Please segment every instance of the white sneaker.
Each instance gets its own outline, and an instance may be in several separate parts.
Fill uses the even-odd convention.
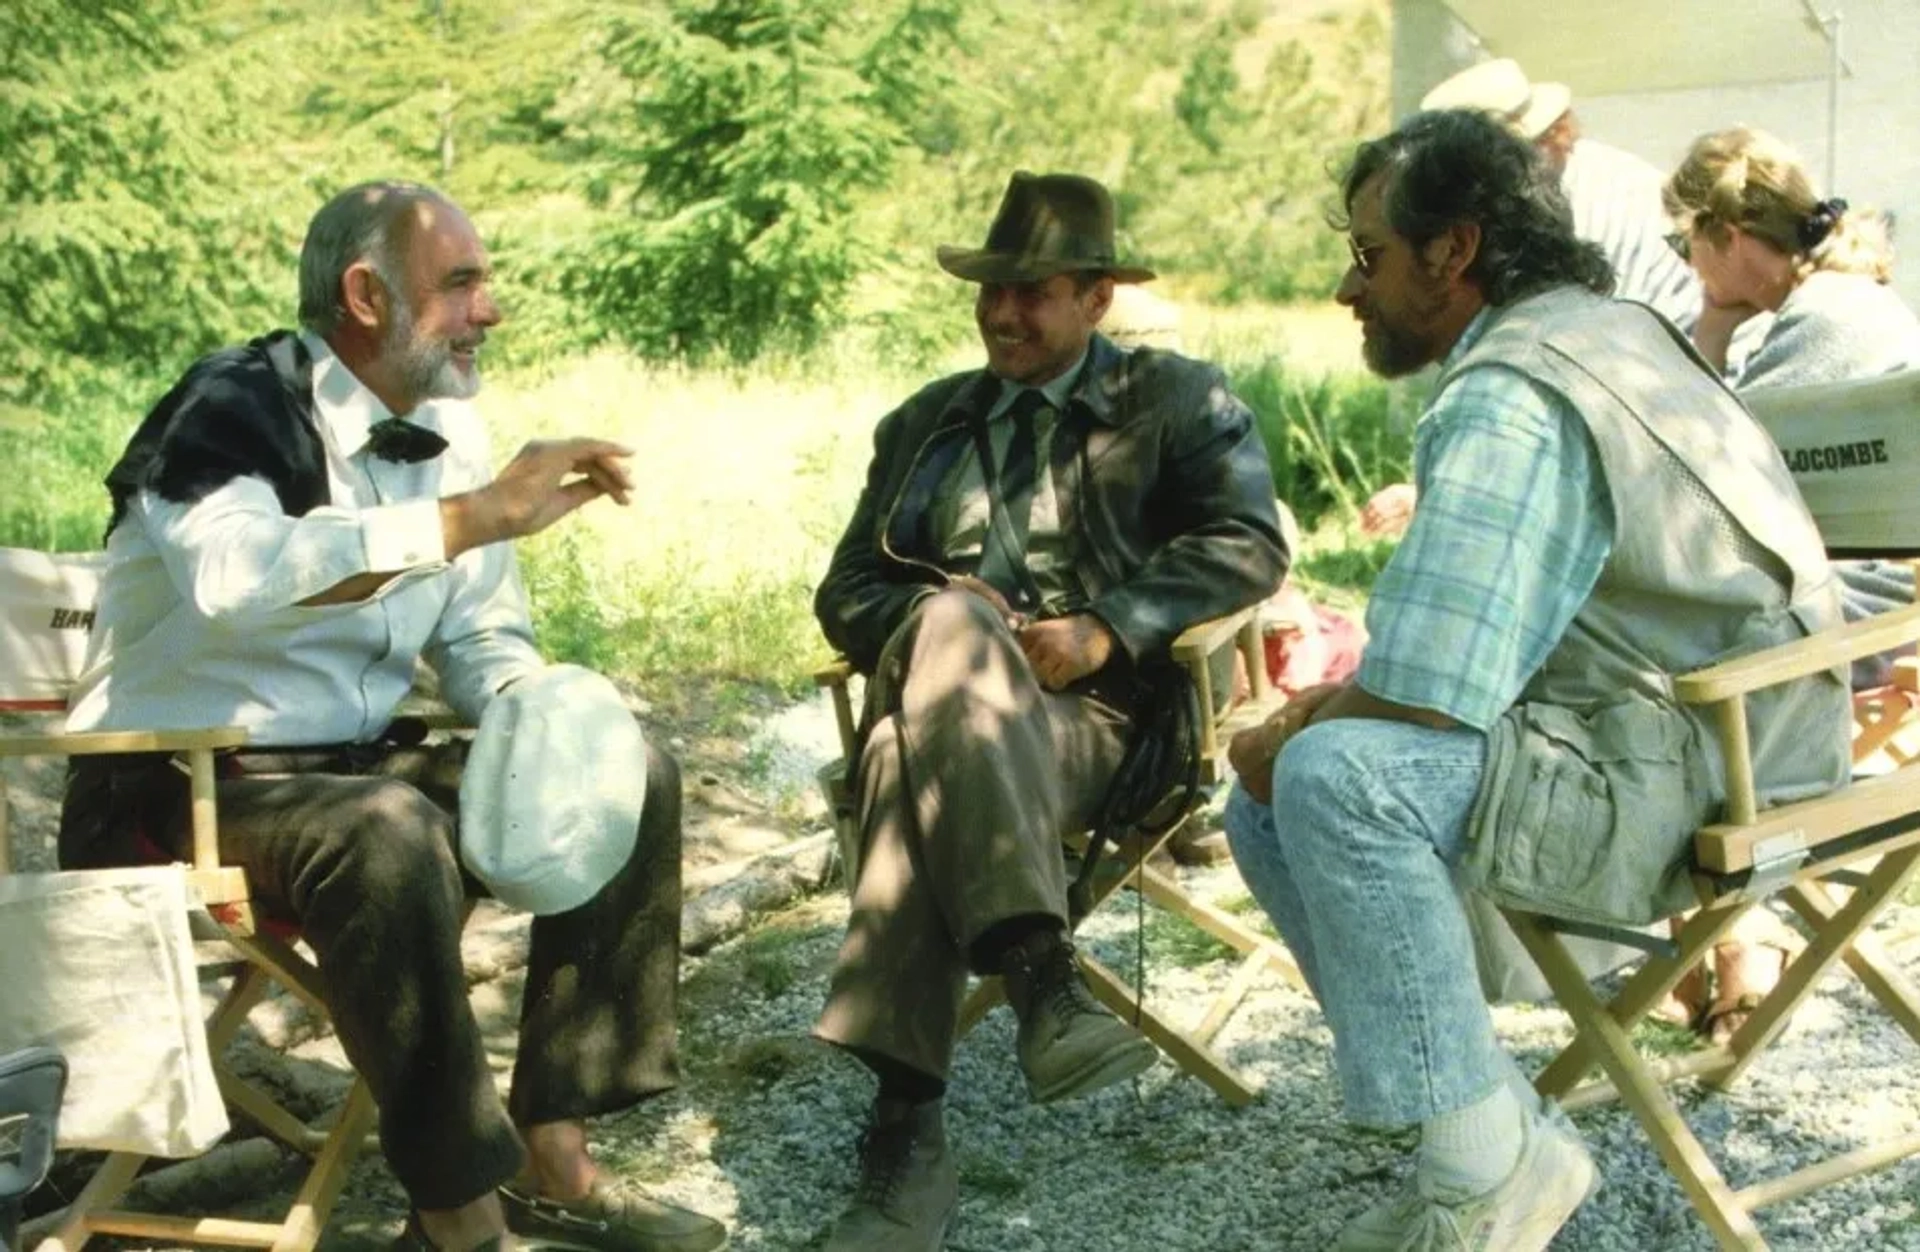
[[[1401,1194],[1373,1206],[1346,1226],[1335,1245],[1335,1252],[1540,1252],[1598,1185],[1597,1171],[1584,1143],[1564,1118],[1530,1117],[1524,1122],[1522,1150],[1513,1171],[1497,1188],[1475,1197],[1423,1192],[1416,1180],[1409,1180]]]

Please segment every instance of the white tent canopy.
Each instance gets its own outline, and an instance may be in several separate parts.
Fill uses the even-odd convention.
[[[1517,60],[1534,76],[1566,82],[1579,97],[1825,79],[1830,71],[1829,43],[1806,0],[1563,0],[1550,4],[1528,4],[1505,0],[1446,0],[1448,6],[1486,47]]]
[[[1672,169],[1698,134],[1738,124],[1772,131],[1796,148],[1826,192],[1893,212],[1901,225],[1895,285],[1910,304],[1920,305],[1920,41],[1920,0],[1392,0],[1394,115],[1409,113],[1426,90],[1466,64],[1492,56],[1513,57],[1534,79],[1566,82],[1585,133],[1639,154],[1662,170]]]

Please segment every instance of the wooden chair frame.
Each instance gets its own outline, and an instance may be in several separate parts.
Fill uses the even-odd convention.
[[[36,1220],[34,1227],[50,1230],[37,1245],[39,1252],[72,1252],[98,1234],[178,1243],[270,1248],[277,1252],[306,1252],[315,1246],[356,1156],[366,1148],[376,1113],[367,1083],[356,1076],[344,1104],[330,1126],[308,1126],[226,1065],[223,1052],[249,1013],[276,981],[325,1017],[316,967],[286,941],[256,928],[243,871],[219,864],[216,840],[215,753],[245,744],[245,732],[236,728],[197,731],[62,733],[47,735],[0,735],[0,757],[62,756],[170,752],[186,760],[189,774],[193,859],[188,882],[219,928],[219,937],[239,952],[246,962],[208,1022],[208,1043],[221,1093],[232,1109],[313,1162],[287,1212],[277,1221],[179,1217],[114,1208],[149,1157],[135,1152],[111,1152],[74,1200],[57,1218]],[[0,873],[8,872],[8,808],[5,781],[0,779]]]
[[[1603,1004],[1590,987],[1560,937],[1571,929],[1554,919],[1515,910],[1502,910],[1576,1026],[1575,1040],[1535,1079],[1538,1090],[1572,1110],[1618,1098],[1626,1103],[1722,1249],[1765,1249],[1753,1212],[1920,1153],[1920,1130],[1786,1174],[1733,1188],[1662,1087],[1690,1077],[1724,1091],[1754,1064],[1824,974],[1843,963],[1904,1031],[1920,1044],[1920,994],[1866,931],[1920,866],[1920,769],[1903,767],[1817,798],[1764,811],[1757,808],[1744,700],[1748,693],[1920,640],[1920,605],[1870,618],[1687,675],[1674,684],[1683,703],[1712,709],[1722,733],[1729,792],[1724,820],[1697,833],[1693,848],[1699,909],[1679,930],[1671,950],[1655,953]],[[1651,1061],[1635,1049],[1630,1031],[1706,955],[1746,910],[1778,896],[1805,922],[1812,939],[1729,1042],[1675,1058]],[[1597,1065],[1604,1077],[1583,1082]]]
[[[1183,918],[1240,953],[1239,966],[1196,1023],[1183,1027],[1146,1003],[1125,980],[1083,950],[1076,957],[1095,997],[1123,1019],[1138,1023],[1142,1033],[1183,1069],[1211,1087],[1229,1106],[1240,1107],[1256,1099],[1260,1088],[1236,1071],[1211,1043],[1261,976],[1269,971],[1304,990],[1305,980],[1285,947],[1228,913],[1192,898],[1177,880],[1146,864],[1200,809],[1207,790],[1229,776],[1224,749],[1233,732],[1264,717],[1274,704],[1253,607],[1190,628],[1173,643],[1172,656],[1191,673],[1203,711],[1215,707],[1210,659],[1229,645],[1237,648],[1248,672],[1251,695],[1228,703],[1220,714],[1201,718],[1200,743],[1202,794],[1159,836],[1107,849],[1094,885],[1093,909],[1125,886],[1133,886],[1148,903]],[[844,756],[820,775],[845,848],[854,847],[853,807],[847,779],[858,741],[856,717],[849,688],[853,669],[838,657],[816,671],[815,682],[831,694]],[[962,1008],[960,1028],[964,1035],[1005,998],[997,977],[977,982]],[[1081,855],[1089,845],[1086,833],[1063,834],[1067,851]]]

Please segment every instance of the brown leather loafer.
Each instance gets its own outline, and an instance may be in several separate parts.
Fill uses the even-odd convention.
[[[604,1176],[596,1180],[587,1195],[572,1201],[559,1201],[523,1192],[510,1185],[499,1188],[509,1230],[522,1238],[589,1252],[715,1252],[728,1246],[728,1233],[721,1223],[694,1211],[655,1199],[631,1184],[609,1182]]]

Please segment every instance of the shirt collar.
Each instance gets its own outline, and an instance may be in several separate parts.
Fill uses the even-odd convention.
[[[1494,306],[1484,305],[1470,321],[1445,355],[1441,364],[1443,370],[1449,368],[1462,358],[1485,332],[1491,319]]]
[[[366,447],[370,426],[393,415],[388,408],[333,352],[324,339],[310,331],[303,330],[299,334],[313,361],[313,395],[315,416],[342,457],[351,457]]]
[[[1054,378],[1034,389],[1041,392],[1048,405],[1057,410],[1064,410],[1067,399],[1079,377],[1081,370],[1087,359],[1088,352],[1084,350],[1071,365]],[[1025,384],[1003,379],[999,402],[995,405],[996,413],[1008,407],[1021,391],[1031,389]]]

